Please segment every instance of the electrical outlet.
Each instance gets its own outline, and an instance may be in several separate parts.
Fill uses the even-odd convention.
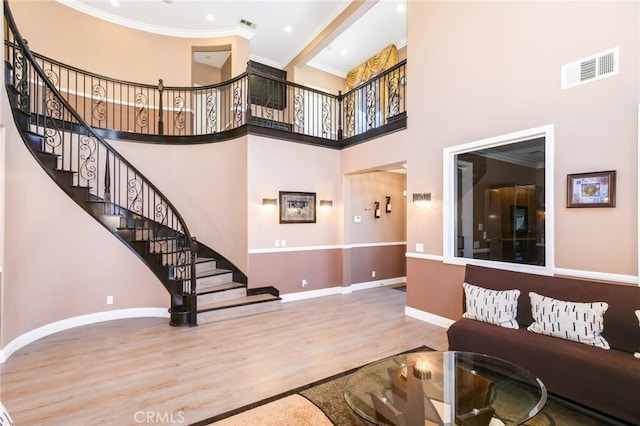
[[[286,247],[286,240],[282,239],[284,240],[281,240],[281,247]]]
[[[302,282],[302,287],[305,288],[306,288],[308,284],[307,280],[303,279]]]
[[[416,252],[422,253],[423,251],[424,253],[424,244],[422,243],[416,243]]]
[[[375,278],[376,274],[376,272],[374,271],[371,272],[371,277],[374,278]]]
[[[275,248],[280,247],[280,240],[277,240],[276,238],[275,243],[275,247],[277,247]]]
[[[112,305],[114,302],[114,297],[112,296],[107,296],[107,300],[106,301],[107,305]]]

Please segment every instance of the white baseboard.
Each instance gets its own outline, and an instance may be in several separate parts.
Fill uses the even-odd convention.
[[[405,315],[415,318],[428,323],[448,329],[455,321],[448,318],[443,317],[423,311],[411,307],[405,306]]]
[[[58,332],[85,325],[107,321],[120,319],[144,317],[152,317],[169,318],[168,308],[130,308],[100,312],[69,318],[51,323],[25,333],[12,340],[0,352],[0,364],[5,362],[13,353],[25,346],[39,339]]]
[[[301,300],[327,296],[339,294],[343,294],[342,287],[333,287],[321,289],[305,291],[293,293],[284,294],[280,295],[283,303],[288,302]]]
[[[406,277],[397,277],[395,278],[388,279],[352,284],[349,286],[343,287],[339,286],[315,290],[304,291],[279,295],[281,296],[282,302],[288,302],[338,294],[350,294],[355,291],[384,286],[406,283]]]
[[[353,284],[349,285],[353,292],[354,291],[362,290],[376,287],[393,285],[406,283],[406,277],[397,277],[395,278],[386,279],[382,280],[378,280]]]

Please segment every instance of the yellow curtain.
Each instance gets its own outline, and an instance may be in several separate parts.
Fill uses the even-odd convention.
[[[387,69],[392,67],[398,63],[398,53],[395,45],[390,45],[347,74],[346,79],[346,92],[376,76]]]
[[[390,106],[389,89],[383,80],[373,82],[366,90],[352,93],[344,97],[345,118],[344,137],[349,137],[376,126],[376,121],[381,119],[384,124],[388,117],[396,113],[389,111]],[[398,53],[395,45],[390,45],[347,74],[345,93],[375,77],[398,63]],[[356,123],[356,116],[360,112],[358,123]],[[370,94],[374,96],[369,99]]]

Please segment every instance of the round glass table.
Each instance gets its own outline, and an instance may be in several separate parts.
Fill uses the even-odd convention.
[[[344,396],[347,403],[359,416],[376,425],[410,426],[441,425],[488,426],[517,425],[529,420],[541,410],[547,400],[547,391],[542,381],[526,370],[510,362],[486,355],[464,352],[430,352],[408,353],[392,357],[364,366],[351,375],[347,381]]]

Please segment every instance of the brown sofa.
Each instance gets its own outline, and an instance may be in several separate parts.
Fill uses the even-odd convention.
[[[640,287],[507,271],[471,265],[466,266],[465,281],[474,285],[494,290],[520,289],[517,318],[520,329],[510,329],[470,319],[459,319],[448,330],[449,349],[487,354],[510,361],[525,368],[540,378],[551,393],[635,425],[640,425],[640,359],[634,357],[634,352],[640,351],[640,327],[634,312],[640,308]],[[604,316],[604,329],[602,336],[609,342],[611,349],[607,350],[571,341],[530,332],[526,328],[533,322],[529,296],[531,291],[556,299],[574,302],[607,302],[609,307]]]

